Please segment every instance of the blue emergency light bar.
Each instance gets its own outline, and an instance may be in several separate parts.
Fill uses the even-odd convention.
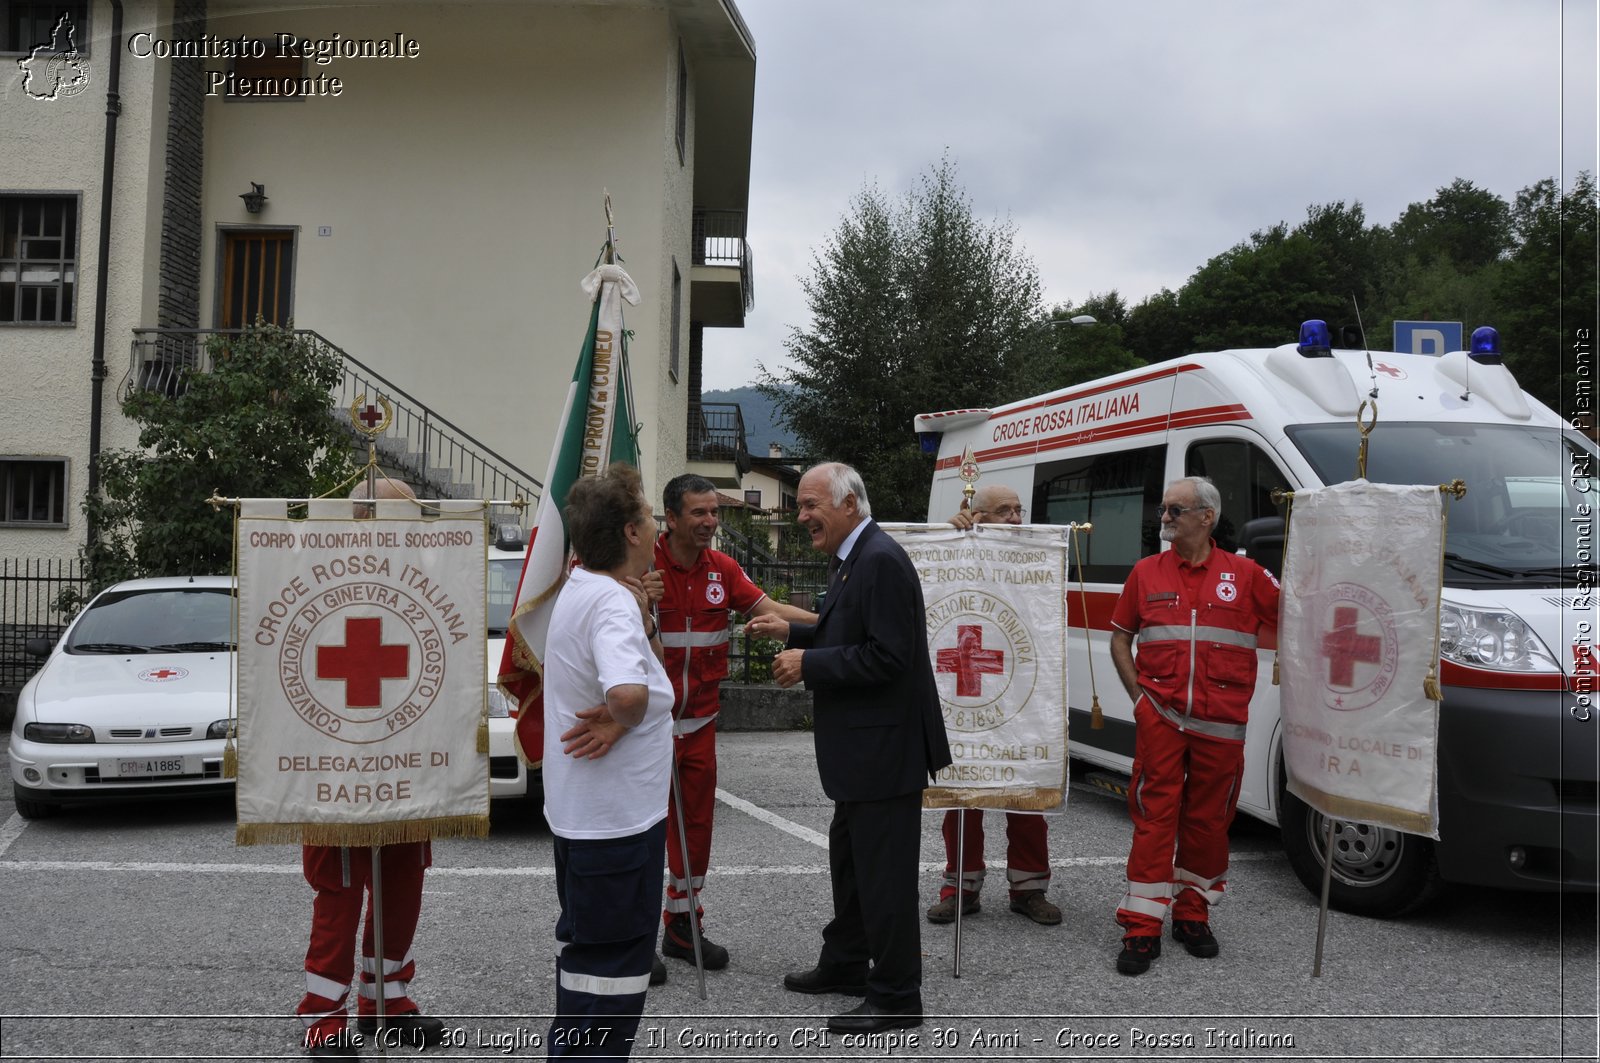
[[[1484,364],[1503,364],[1503,357],[1500,347],[1500,339],[1496,329],[1489,326],[1482,326],[1475,329],[1470,337],[1469,357],[1474,361]]]
[[[1331,332],[1326,322],[1320,319],[1307,319],[1300,327],[1298,351],[1302,357],[1310,358],[1331,357]]]

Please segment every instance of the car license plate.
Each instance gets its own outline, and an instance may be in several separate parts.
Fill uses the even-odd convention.
[[[170,756],[145,758],[123,758],[101,762],[100,769],[102,778],[117,778],[122,779],[200,774],[199,757]]]

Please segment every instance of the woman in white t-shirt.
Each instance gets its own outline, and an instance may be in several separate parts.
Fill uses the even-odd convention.
[[[670,786],[672,688],[661,662],[662,648],[641,580],[653,561],[655,523],[636,469],[616,463],[603,476],[578,479],[566,497],[565,518],[575,553],[583,560],[561,589],[552,614],[544,664],[544,811],[554,837],[556,882],[560,907],[557,1004],[547,1043],[549,1056],[628,1057],[643,1008],[650,975],[662,885],[666,814]]]

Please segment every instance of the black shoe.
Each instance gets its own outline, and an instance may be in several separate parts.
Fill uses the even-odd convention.
[[[308,1057],[316,1059],[358,1059],[358,1049],[364,1042],[360,1034],[341,1029],[337,1034],[307,1048]]]
[[[1173,940],[1184,945],[1190,955],[1200,958],[1214,958],[1220,953],[1219,943],[1209,929],[1208,923],[1200,921],[1174,920],[1171,931]]]
[[[786,990],[813,995],[834,993],[846,995],[861,996],[866,995],[865,972],[852,976],[841,972],[836,968],[826,968],[820,965],[808,970],[789,973],[784,976],[783,983]]]
[[[668,972],[660,954],[653,954],[649,983],[651,987],[663,985],[668,981]]]
[[[886,1007],[865,1001],[857,1007],[838,1015],[832,1016],[827,1020],[827,1029],[839,1033],[874,1033],[890,1029],[920,1026],[923,1022],[922,1008],[919,1002],[900,1008]]]
[[[691,964],[696,963],[692,931],[687,914],[679,914],[672,917],[663,929],[661,953],[665,956],[683,960]],[[721,970],[729,964],[728,949],[709,940],[704,934],[702,923],[700,936],[701,956],[706,970]]]
[[[1120,974],[1134,976],[1145,973],[1149,968],[1152,961],[1160,956],[1161,941],[1159,936],[1131,936],[1123,939],[1123,948],[1116,961],[1116,969]]]
[[[936,924],[946,924],[954,922],[956,915],[956,894],[942,899],[927,910],[927,921]],[[981,910],[978,893],[962,891],[962,917],[978,914]]]
[[[384,1023],[387,1037],[391,1039],[385,1045],[406,1044],[420,1049],[441,1043],[444,1035],[444,1023],[440,1020],[415,1011],[385,1016]],[[377,1016],[360,1016],[357,1020],[357,1027],[364,1034],[371,1035],[377,1032]]]

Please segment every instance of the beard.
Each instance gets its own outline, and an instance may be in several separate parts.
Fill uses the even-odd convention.
[[[1176,540],[1177,530],[1175,524],[1165,524],[1160,529],[1159,536],[1162,541],[1167,542],[1172,542]]]

